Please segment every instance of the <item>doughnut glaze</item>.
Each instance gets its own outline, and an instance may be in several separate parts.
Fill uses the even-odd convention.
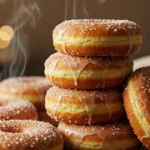
[[[101,90],[78,90],[72,89],[74,90],[68,89],[62,89],[57,87],[53,87],[48,90],[48,91],[46,95],[45,102],[45,106],[47,110],[47,112],[50,117],[56,119],[54,120],[62,121],[69,124],[87,124],[89,125],[93,124],[110,122],[120,120],[125,118],[125,113],[122,98],[122,94],[120,90],[119,89]]]
[[[140,147],[140,143],[137,139],[132,130],[129,124],[124,122],[111,124],[99,125],[94,126],[76,125],[71,125],[61,122],[58,127],[59,131],[63,134],[66,147],[66,149],[64,150],[138,150]]]
[[[60,24],[56,26],[53,32],[53,42],[56,49],[56,50],[61,52],[62,53],[77,56],[125,56],[130,55],[138,51],[141,45],[142,41],[142,32],[140,26],[135,23],[131,21],[126,20],[122,20],[90,19],[79,19],[75,20],[71,20],[65,21]]]
[[[143,145],[149,149],[150,149],[150,108],[150,67],[144,67],[136,70],[129,78],[125,87],[124,96],[124,103],[126,112],[132,127],[133,127],[135,133],[139,139],[143,144]]]
[[[45,98],[46,91],[49,89],[50,85],[45,77],[14,77],[6,79],[1,82],[0,83],[0,98],[3,99],[19,99],[19,98],[27,100],[33,103],[39,109],[43,109],[45,104],[44,100]]]
[[[25,120],[37,120],[38,116],[37,115],[37,111],[34,105],[28,101],[22,100],[20,99],[14,100],[0,99],[0,120],[12,120],[16,119]]]
[[[14,120],[10,120],[8,121],[0,121],[0,149],[3,150],[63,150],[63,141],[62,136],[56,128],[48,123],[41,122],[37,121],[28,121]]]
[[[45,63],[45,74],[48,79],[50,82],[50,84],[65,88],[90,89],[109,88],[113,88],[118,86],[121,85],[121,84],[125,77],[129,75],[132,71],[133,65],[133,60],[129,57],[109,57],[97,58],[77,57],[69,56],[59,53],[55,53],[48,58]]]

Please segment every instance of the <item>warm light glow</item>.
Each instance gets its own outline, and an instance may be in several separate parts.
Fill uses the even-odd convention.
[[[14,31],[12,27],[6,25],[6,26],[1,27],[0,30],[1,31],[3,31],[9,34],[11,39],[12,39],[14,35]]]
[[[3,32],[0,28],[0,48],[2,49],[7,47],[10,43],[12,36],[11,38],[10,34],[4,31]]]

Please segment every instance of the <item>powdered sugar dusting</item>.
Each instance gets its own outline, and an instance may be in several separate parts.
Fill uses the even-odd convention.
[[[135,22],[127,20],[115,20],[111,19],[113,20],[107,19],[75,19],[73,20],[67,20],[60,24],[61,25],[56,26],[56,29],[60,27],[58,26],[65,25],[69,30],[69,26],[70,27],[74,26],[76,28],[80,28],[83,32],[90,29],[91,30],[98,30],[98,26],[100,27],[105,26],[105,27],[107,30],[112,29],[114,30],[114,33],[118,31],[116,30],[122,30],[133,29],[133,30],[137,28],[138,27],[139,27]]]
[[[1,99],[0,102],[0,120],[6,120],[19,119],[23,120],[28,119],[37,119],[37,112],[35,106],[31,103],[27,101],[19,99],[17,100],[13,100]]]
[[[48,82],[45,77],[11,77],[13,78],[9,78],[4,80],[0,83],[0,91],[4,91],[9,92],[13,94],[19,93],[21,94],[28,91],[28,90],[32,90],[30,89],[37,91],[37,93],[39,93],[44,94],[46,91],[50,86]]]
[[[29,77],[14,77],[6,79],[1,82],[0,83],[0,93],[4,94],[6,98],[7,98],[11,99],[11,95],[14,100],[15,96],[17,98],[24,99],[28,100],[32,102],[39,106],[38,104],[44,105],[44,101],[45,95],[47,90],[51,87],[48,81],[45,77],[36,77],[31,76]],[[27,95],[27,99],[26,97]],[[35,100],[36,98],[36,102]]]
[[[141,45],[142,41],[142,31],[139,25],[132,21],[126,20],[95,19],[77,19],[75,20],[67,20],[56,26],[53,32],[53,35],[54,45],[57,50],[63,52],[63,53],[72,55],[77,56],[129,56],[129,55],[138,51]],[[112,49],[112,51],[108,52],[108,48]],[[121,50],[121,45],[123,49],[124,50]],[[122,51],[122,52],[118,52],[118,51]]]
[[[45,149],[54,148],[54,150],[58,146],[62,147],[62,143],[63,143],[61,134],[60,134],[56,128],[48,123],[41,122],[35,121],[26,121],[16,120],[18,121],[13,120],[11,121],[0,121],[0,146],[7,149],[11,150],[18,149],[22,150],[34,148],[35,149]]]
[[[74,24],[83,24],[81,23],[86,24],[87,23],[92,25],[97,24],[109,24],[107,25],[114,24],[118,24],[119,25],[123,23],[127,24],[131,24],[135,25],[137,24],[132,21],[126,20],[122,20],[108,19],[73,19],[71,20],[67,20],[63,22],[67,23],[69,23],[67,22]]]

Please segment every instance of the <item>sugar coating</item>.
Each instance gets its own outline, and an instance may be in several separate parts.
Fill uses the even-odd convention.
[[[39,77],[31,76],[29,77],[14,77],[6,79],[0,82],[0,97],[8,99],[24,99],[32,102],[33,103],[39,108],[39,107],[43,109],[44,107],[44,102],[46,91],[51,87],[48,81],[45,77]]]
[[[113,20],[109,19],[77,19],[75,20],[67,20],[56,26],[56,29],[55,27],[54,31],[60,28],[62,25],[65,26],[66,29],[68,29],[70,28],[70,31],[72,27],[77,28],[75,29],[80,29],[80,32],[84,32],[83,33],[88,31],[91,32],[89,31],[99,30],[100,27],[105,27],[106,30],[111,30],[109,29],[113,30],[113,33],[116,33],[121,30],[125,30],[126,31],[127,29],[132,30],[134,30],[138,28],[140,29],[139,24],[138,26],[135,22],[127,20],[119,20],[111,19]]]
[[[94,96],[96,98],[101,98],[102,101],[106,98],[108,97],[112,99],[113,96],[114,98],[117,94],[117,96],[121,96],[121,90],[117,88],[111,89],[109,89],[105,90],[107,89],[93,90],[85,90],[69,89],[65,89],[59,88],[55,86],[54,86],[47,91],[48,95],[50,95],[57,96],[55,95],[63,96],[72,97],[76,97],[80,99],[85,98],[88,96],[88,97],[92,97]]]
[[[21,120],[28,119],[37,119],[37,111],[34,105],[31,103],[27,101],[19,99],[15,100],[13,100],[1,99],[0,102],[0,120],[4,120],[21,119]]]
[[[19,94],[17,93],[21,94],[25,93],[31,90],[32,90],[37,93],[41,94],[45,94],[45,92],[50,86],[46,78],[44,77],[34,77],[30,76],[32,77],[14,77],[3,80],[0,84],[0,92],[7,92],[13,94]]]
[[[91,63],[92,64],[96,64],[94,65],[100,66],[104,69],[111,65],[114,66],[120,66],[120,68],[130,65],[132,66],[133,65],[133,61],[131,57],[130,56],[128,57],[78,57],[66,55],[62,54],[58,52],[57,52],[53,54],[45,61],[45,66],[48,65],[52,65],[49,67],[55,69],[56,67],[55,63],[59,63],[57,62],[61,61],[65,64],[67,64],[65,65],[70,67],[68,68],[72,68],[74,69],[79,68],[77,69],[81,70],[80,67],[81,66],[84,64],[86,64],[86,66]],[[54,64],[54,68],[53,66]]]
[[[2,147],[10,150],[13,149],[21,150],[35,148],[38,150],[49,148],[53,149],[53,147],[55,148],[63,143],[62,141],[62,137],[58,130],[55,127],[48,123],[36,121],[30,121],[13,120],[9,121],[0,121],[0,148],[2,145]]]
[[[111,24],[115,24],[119,25],[123,23],[131,25],[136,25],[136,23],[132,21],[126,20],[121,20],[117,19],[119,20],[115,19],[73,19],[71,20],[65,20],[64,23],[79,24],[86,24],[87,23],[91,25],[98,24],[106,24],[110,25]]]

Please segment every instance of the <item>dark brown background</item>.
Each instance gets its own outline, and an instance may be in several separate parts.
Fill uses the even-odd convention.
[[[41,19],[37,22],[37,26],[35,29],[27,28],[25,30],[28,36],[29,48],[27,49],[28,55],[28,62],[27,67],[25,73],[27,75],[43,75],[44,66],[44,62],[47,57],[51,54],[55,52],[54,48],[52,44],[52,32],[54,27],[65,19],[65,0],[39,0],[38,3],[41,10]],[[134,21],[140,25],[143,30],[143,44],[139,53],[133,56],[135,58],[147,55],[150,55],[150,0],[106,0],[106,2],[101,4],[96,0],[86,0],[86,7],[89,14],[90,18],[104,18],[109,19],[107,18],[120,19],[126,19]],[[0,16],[1,20],[0,25],[5,25],[11,15],[13,7],[13,2],[8,2],[4,4],[0,4]],[[76,0],[76,18],[88,18],[81,7],[82,3],[82,0]],[[73,8],[73,0],[69,0],[67,19],[75,18],[75,14],[72,16]]]

